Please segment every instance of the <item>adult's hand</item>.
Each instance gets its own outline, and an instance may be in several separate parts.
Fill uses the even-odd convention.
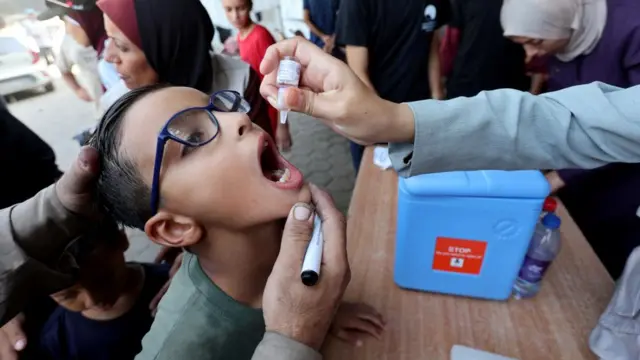
[[[306,203],[298,203],[291,210],[285,226],[280,252],[266,286],[263,298],[263,307],[266,329],[281,334],[317,350],[322,345],[350,278],[350,271],[346,249],[346,225],[344,216],[337,210],[330,196],[325,192],[310,184],[312,202],[323,223],[324,248],[319,283],[310,287],[302,284],[300,274],[303,258],[312,234],[314,210]]]
[[[26,348],[27,338],[23,331],[22,326],[24,322],[24,318],[23,314],[19,314],[0,328],[0,359],[5,360],[16,360],[19,358],[18,353]]]
[[[286,56],[292,56],[298,59],[302,66],[300,88],[288,88],[284,94],[284,107],[316,117],[337,132],[360,144],[367,144],[381,142],[413,142],[414,132],[414,120],[412,110],[406,104],[396,104],[382,99],[366,86],[346,64],[326,53],[310,42],[300,37],[294,37],[277,43],[269,47],[262,61],[260,70],[265,76],[261,86],[261,93],[274,107],[278,108],[276,78],[279,61]]]
[[[93,195],[95,191],[95,183],[99,168],[99,160],[97,150],[88,146],[84,146],[81,150],[76,160],[71,167],[69,171],[65,172],[56,185],[56,192],[59,199],[65,208],[72,212],[82,214],[90,214],[93,209]]]

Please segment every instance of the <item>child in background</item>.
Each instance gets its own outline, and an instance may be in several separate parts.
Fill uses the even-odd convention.
[[[241,59],[248,64],[260,75],[261,81],[263,77],[260,71],[260,64],[269,46],[275,43],[275,40],[269,31],[264,27],[258,24],[254,23],[250,16],[253,4],[251,0],[223,0],[222,2],[226,16],[229,21],[239,32],[237,38],[237,42]],[[280,124],[278,120],[278,110],[269,105],[269,116],[271,121],[272,127],[275,131],[276,142],[281,151],[285,151],[289,150],[292,143],[290,134],[288,124]]]
[[[186,249],[181,266],[159,304],[154,323],[143,341],[143,349],[136,360],[190,359],[249,360],[264,335],[265,325],[261,307],[264,288],[279,252],[284,220],[295,203],[309,200],[310,195],[304,186],[301,173],[281,156],[270,137],[247,117],[248,104],[237,92],[228,91],[210,96],[191,88],[154,86],[133,90],[118,100],[103,117],[91,143],[99,152],[102,166],[97,185],[97,200],[118,222],[144,230],[151,240],[161,245]],[[363,341],[363,335],[381,336],[385,322],[377,311],[364,304],[343,304],[338,310],[331,332],[342,339],[358,344]]]
[[[133,359],[141,349],[141,340],[148,331],[153,321],[149,305],[152,299],[168,279],[169,265],[125,263],[124,253],[128,246],[127,236],[111,221],[105,221],[102,225],[71,245],[67,252],[73,256],[77,265],[77,274],[78,282],[74,286],[51,295],[52,299],[58,304],[46,321],[39,334],[38,359],[113,360],[122,360]]]

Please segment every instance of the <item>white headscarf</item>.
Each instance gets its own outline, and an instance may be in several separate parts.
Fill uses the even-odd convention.
[[[597,44],[605,27],[607,12],[606,0],[504,0],[501,12],[501,21],[505,36],[520,36],[547,40],[570,39],[569,43],[556,57],[562,61],[568,62],[580,55],[589,54]]]

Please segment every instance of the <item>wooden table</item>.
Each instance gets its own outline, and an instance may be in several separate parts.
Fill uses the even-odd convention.
[[[571,360],[596,359],[587,346],[589,335],[609,301],[615,284],[563,206],[558,211],[564,222],[561,229],[563,242],[560,254],[547,273],[539,296],[529,300],[498,302],[403,290],[396,286],[393,280],[396,220],[397,176],[393,171],[382,171],[372,163],[372,148],[365,151],[349,211],[348,230],[348,247],[352,279],[344,299],[351,301],[364,301],[376,307],[386,318],[388,322],[383,340],[367,339],[362,347],[356,348],[330,337],[323,351],[326,359],[448,360],[450,351],[454,344],[464,345],[523,360]]]

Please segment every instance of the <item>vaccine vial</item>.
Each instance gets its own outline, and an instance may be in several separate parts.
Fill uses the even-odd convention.
[[[277,76],[278,95],[277,104],[280,111],[280,123],[285,124],[286,122],[289,109],[284,108],[284,92],[287,87],[298,87],[300,78],[301,64],[293,57],[288,56],[280,61]]]

